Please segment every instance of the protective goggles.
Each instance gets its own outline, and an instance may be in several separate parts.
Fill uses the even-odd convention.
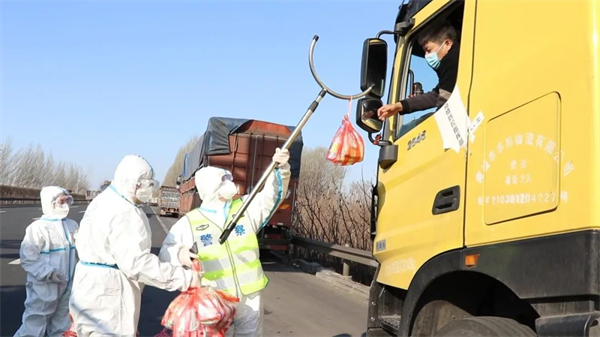
[[[141,179],[138,181],[139,187],[139,189],[150,189],[154,192],[155,192],[159,189],[160,185],[158,181],[153,179]]]
[[[71,206],[73,203],[73,197],[70,195],[60,194],[53,199],[52,202],[53,205],[65,205]]]

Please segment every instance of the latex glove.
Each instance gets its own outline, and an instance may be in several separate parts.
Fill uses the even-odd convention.
[[[66,282],[66,277],[60,273],[55,271],[51,273],[49,278],[50,282],[57,283],[62,283]]]
[[[178,254],[178,259],[182,266],[184,266],[190,268],[192,267],[192,260],[198,258],[197,254],[195,254],[190,251],[191,247],[182,246],[179,251]]]
[[[273,161],[277,163],[279,167],[280,166],[283,166],[288,163],[290,157],[289,150],[282,150],[279,148],[277,148],[275,153],[273,157],[272,156]]]

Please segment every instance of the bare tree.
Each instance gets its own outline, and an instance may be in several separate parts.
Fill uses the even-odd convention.
[[[9,181],[9,177],[11,176],[12,172],[12,166],[10,165],[10,161],[13,155],[12,143],[10,139],[0,145],[0,184],[7,185]]]
[[[56,166],[53,171],[53,178],[52,183],[61,186],[65,186],[67,182],[67,177],[66,166],[64,163],[60,162]]]
[[[81,167],[76,165],[63,162],[55,163],[51,154],[46,154],[40,145],[30,145],[13,153],[12,142],[6,141],[0,145],[0,184],[19,187],[38,188],[50,185],[57,185],[73,191],[73,193],[84,194],[89,185],[87,176]]]
[[[345,177],[346,169],[332,164],[325,159],[327,148],[308,148],[303,151],[301,172],[293,225],[293,235],[309,238],[319,241],[343,245],[347,244],[351,247],[364,250],[372,250],[370,235],[370,217],[372,182],[363,179],[345,185]],[[340,259],[308,251],[298,250],[300,257],[312,259],[337,268],[342,268]],[[367,267],[359,266],[354,266],[354,274],[359,281],[368,283],[373,276],[373,270]]]
[[[365,249],[370,249],[369,230],[371,183],[364,180],[354,182],[345,187],[344,184],[346,169],[332,164],[325,159],[327,148],[313,148],[303,151],[300,181],[294,225],[294,229],[298,235],[311,238],[316,240],[339,244],[348,244],[354,248]]]
[[[46,174],[44,175],[43,184],[45,186],[50,184],[55,178],[55,173],[56,167],[54,163],[54,160],[52,155],[48,155],[46,158],[44,165],[45,171],[46,169]]]
[[[162,186],[175,186],[177,178],[181,173],[183,169],[185,155],[190,151],[199,140],[201,138],[198,136],[194,136],[183,146],[179,150],[175,158],[173,163],[167,172],[163,181]]]

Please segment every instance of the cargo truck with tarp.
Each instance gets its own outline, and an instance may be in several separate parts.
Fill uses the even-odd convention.
[[[175,187],[161,186],[159,190],[158,203],[159,208],[160,206],[160,215],[163,216],[169,214],[173,216],[178,216],[180,211],[179,212],[180,204],[180,192]]]
[[[179,188],[181,193],[180,206],[180,216],[184,215],[191,210],[200,206],[201,202],[196,189],[194,175],[196,171],[205,166],[212,166],[222,168],[231,172],[239,193],[233,198],[238,198],[251,192],[270,163],[277,147],[281,147],[292,133],[294,127],[256,120],[218,117],[211,117],[208,122],[207,129],[189,153],[185,155],[182,174],[178,179]],[[303,145],[302,139],[300,135],[292,144],[290,148],[290,155],[291,177],[287,194],[267,224],[258,235],[260,248],[284,252],[288,251],[291,239],[289,233],[292,221],[300,172],[301,156]]]

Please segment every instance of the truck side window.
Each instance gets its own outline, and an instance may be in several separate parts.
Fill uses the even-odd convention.
[[[447,100],[448,92],[456,81],[460,46],[460,37],[462,25],[462,18],[464,11],[464,4],[460,4],[448,9],[432,21],[421,27],[407,40],[407,49],[404,55],[406,59],[404,63],[404,69],[401,70],[404,75],[400,81],[404,81],[405,92],[399,92],[396,102],[413,96],[426,95],[419,103],[415,101],[408,101],[414,110],[397,119],[395,139],[398,139],[433,115],[437,110],[436,104],[431,92],[443,81],[442,87],[446,86],[446,90],[436,90]],[[438,77],[438,73],[429,66],[425,58],[425,52],[421,43],[423,39],[431,41],[430,39],[440,39],[440,45],[446,41],[446,45],[451,46],[446,54],[441,56],[442,62],[437,70],[442,78]],[[453,62],[444,64],[444,60]],[[432,48],[430,43],[427,48]],[[416,110],[417,106],[420,110]]]
[[[430,67],[422,56],[415,55],[414,52],[415,48],[422,48],[417,44],[412,44],[410,52],[410,60],[408,66],[410,70],[407,81],[406,90],[404,97],[409,98],[413,92],[417,95],[422,93],[419,93],[418,88],[424,93],[432,90],[437,84],[438,79],[434,70]],[[404,115],[402,119],[402,123],[398,129],[396,137],[398,139],[421,123],[435,112],[437,108],[430,108],[430,109],[419,111]],[[410,79],[414,75],[414,81]],[[411,88],[411,84],[416,90]]]

